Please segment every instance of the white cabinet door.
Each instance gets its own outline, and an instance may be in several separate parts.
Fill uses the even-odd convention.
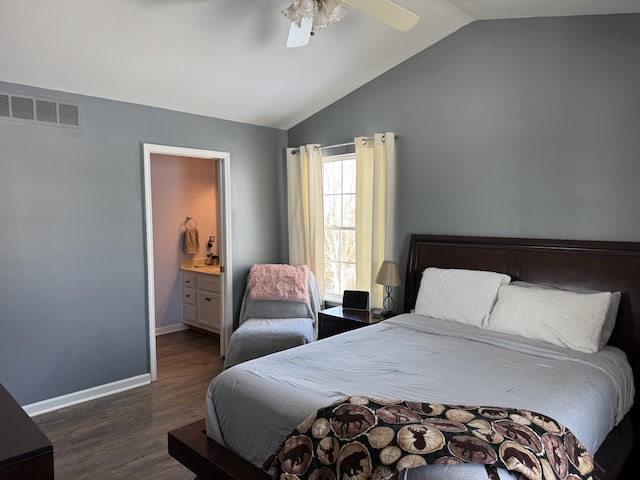
[[[219,334],[221,333],[221,308],[220,285],[220,276],[202,273],[197,273],[182,271],[182,302],[183,312],[182,319],[184,323],[212,332]]]
[[[220,295],[221,294],[198,290],[197,295],[197,320],[199,324],[202,324],[202,327],[220,334]]]

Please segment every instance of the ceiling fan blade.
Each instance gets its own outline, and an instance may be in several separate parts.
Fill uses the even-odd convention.
[[[388,0],[344,0],[355,8],[369,15],[399,31],[406,32],[415,26],[420,19],[418,15]]]
[[[313,18],[302,18],[300,27],[295,22],[291,22],[286,45],[287,48],[293,48],[305,46],[309,43],[313,22]]]

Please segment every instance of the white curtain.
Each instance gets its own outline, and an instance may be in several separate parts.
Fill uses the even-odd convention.
[[[383,287],[374,282],[381,263],[385,260],[393,260],[394,250],[395,190],[395,133],[375,133],[374,137],[355,137],[356,166],[356,289],[370,291],[370,306],[377,308],[382,307]],[[307,264],[317,277],[321,298],[324,298],[324,235],[322,165],[320,145],[311,144],[287,149],[287,176],[289,263],[293,265]]]
[[[373,138],[355,137],[356,164],[356,255],[357,289],[370,291],[370,304],[372,308],[382,308],[383,294],[383,287],[375,283],[375,278],[383,260],[393,260],[394,248],[395,194],[395,135],[392,131],[382,134],[377,132]]]
[[[322,164],[320,145],[311,144],[295,148],[287,148],[286,152],[287,174],[288,218],[289,261],[291,265],[307,264],[317,277],[320,299],[324,298],[324,258]]]

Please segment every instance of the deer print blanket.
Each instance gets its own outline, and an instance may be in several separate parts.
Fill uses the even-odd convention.
[[[434,404],[365,397],[351,397],[312,413],[281,445],[271,461],[274,472],[273,480],[390,480],[398,477],[398,472],[410,468],[433,464],[450,464],[473,463],[485,464],[488,480],[498,479],[497,468],[504,468],[530,480],[597,480],[601,470],[581,444],[570,431],[557,421],[544,415],[524,410],[503,408]]]

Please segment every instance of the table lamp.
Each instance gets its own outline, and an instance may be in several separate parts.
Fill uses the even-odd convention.
[[[399,270],[397,263],[390,261],[383,261],[378,272],[375,282],[378,284],[385,286],[385,297],[383,301],[384,314],[388,314],[394,311],[395,307],[394,301],[391,295],[392,287],[401,285]]]

